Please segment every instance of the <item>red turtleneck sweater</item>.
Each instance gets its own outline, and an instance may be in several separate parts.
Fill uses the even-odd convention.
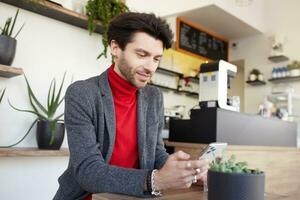
[[[139,168],[138,155],[137,128],[137,107],[136,100],[137,88],[130,83],[119,76],[114,70],[114,65],[112,65],[108,72],[108,76],[109,82],[112,92],[113,97],[116,116],[116,133],[115,144],[113,152],[111,159],[109,163],[112,165],[129,168]]]
[[[137,106],[136,100],[137,88],[127,81],[118,75],[114,70],[114,64],[108,69],[108,78],[112,93],[113,97],[114,104],[116,117],[116,132],[115,143],[111,159],[109,164],[121,167],[132,168],[139,168],[138,148],[137,127]],[[92,200],[92,195],[90,195],[84,200]]]

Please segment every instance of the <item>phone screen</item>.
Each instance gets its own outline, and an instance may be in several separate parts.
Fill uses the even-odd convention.
[[[205,158],[206,159],[210,161],[208,162],[212,162],[217,157],[221,157],[222,159],[226,146],[227,148],[227,143],[212,143],[208,145],[207,145],[205,149],[200,152],[199,159],[201,158]]]

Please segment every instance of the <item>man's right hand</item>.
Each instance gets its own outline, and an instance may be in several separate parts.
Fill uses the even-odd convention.
[[[171,155],[170,155],[163,167],[155,173],[154,181],[156,189],[160,190],[160,191],[173,188],[171,189],[189,188],[192,184],[194,179],[202,179],[206,176],[209,164],[206,159],[194,160],[190,160],[190,155],[183,152],[183,151],[179,151]]]

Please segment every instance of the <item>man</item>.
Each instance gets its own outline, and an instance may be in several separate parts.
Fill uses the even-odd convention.
[[[68,168],[59,179],[60,186],[54,199],[59,200],[91,199],[91,194],[103,192],[116,193],[145,197],[151,195],[158,195],[163,190],[175,188],[188,188],[194,182],[206,175],[208,165],[206,160],[190,160],[189,155],[181,151],[169,156],[166,152],[163,143],[161,133],[163,126],[163,98],[160,90],[152,86],[146,85],[157,68],[164,50],[171,46],[173,34],[166,22],[152,14],[136,13],[125,13],[112,20],[109,26],[108,38],[114,63],[109,69],[99,76],[73,83],[66,92],[65,105],[65,121],[67,130],[70,153],[70,159]]]

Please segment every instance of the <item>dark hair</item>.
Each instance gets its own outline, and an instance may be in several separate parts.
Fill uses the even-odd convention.
[[[117,42],[121,49],[124,50],[127,44],[132,41],[132,36],[133,38],[134,33],[140,32],[144,32],[148,34],[157,39],[161,40],[163,43],[163,47],[166,49],[170,48],[172,44],[173,34],[169,26],[166,21],[158,17],[153,14],[142,13],[132,12],[126,12],[112,19],[109,25],[107,34],[109,44],[113,39]]]

